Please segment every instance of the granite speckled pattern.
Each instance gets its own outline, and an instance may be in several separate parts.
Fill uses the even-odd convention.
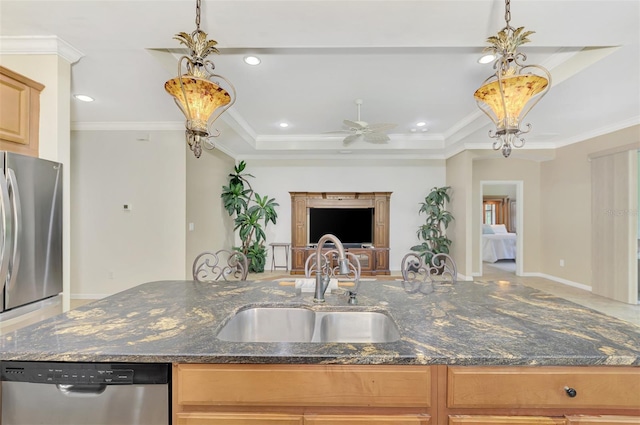
[[[190,281],[161,281],[147,283],[3,336],[0,340],[0,360],[130,362],[333,364],[431,364],[484,365],[640,365],[640,327],[519,284],[501,284],[494,282],[460,282],[452,287],[441,287],[431,294],[407,294],[399,281],[366,281],[361,283],[356,306],[348,306],[344,294],[327,294],[325,305],[313,305],[311,293],[296,294],[294,287],[279,286],[277,282],[198,283]],[[216,337],[217,331],[238,311],[248,306],[276,306],[284,304],[322,309],[349,309],[385,311],[394,319],[401,333],[401,340],[390,343],[244,343],[220,341]]]

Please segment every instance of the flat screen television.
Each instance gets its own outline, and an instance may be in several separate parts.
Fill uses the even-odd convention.
[[[333,234],[344,244],[370,244],[373,242],[374,216],[374,208],[311,208],[309,211],[309,243],[312,244],[318,243],[319,239],[326,234]]]

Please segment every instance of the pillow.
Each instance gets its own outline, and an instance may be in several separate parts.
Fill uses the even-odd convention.
[[[497,225],[492,225],[491,227],[494,233],[497,234],[507,234],[508,232],[505,225],[503,224],[499,224]]]
[[[483,224],[482,227],[482,234],[493,234],[495,233],[491,226],[492,225],[487,224]]]

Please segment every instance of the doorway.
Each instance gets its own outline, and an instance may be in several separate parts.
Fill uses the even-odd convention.
[[[478,228],[480,233],[479,240],[479,269],[481,276],[485,266],[500,270],[500,271],[521,276],[523,272],[523,248],[524,244],[523,223],[523,181],[480,181],[480,187],[481,215],[476,218],[479,223]]]

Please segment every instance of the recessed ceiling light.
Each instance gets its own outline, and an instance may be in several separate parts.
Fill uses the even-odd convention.
[[[418,131],[414,128],[411,128],[410,130],[411,132],[415,132]]]
[[[94,100],[95,99],[87,95],[79,94],[75,94],[74,97],[79,100],[85,102],[93,102]]]
[[[426,122],[419,122],[416,124],[418,127],[422,127],[426,125]]]
[[[281,122],[280,124],[279,122],[279,126],[282,128],[286,128],[290,125],[289,124],[285,122]]]
[[[252,66],[258,65],[262,62],[261,61],[258,57],[254,56],[245,56],[244,59],[245,63],[246,63],[249,65],[254,65]]]
[[[496,58],[497,57],[493,54],[485,54],[478,59],[478,63],[483,64],[485,64],[493,62]]]

